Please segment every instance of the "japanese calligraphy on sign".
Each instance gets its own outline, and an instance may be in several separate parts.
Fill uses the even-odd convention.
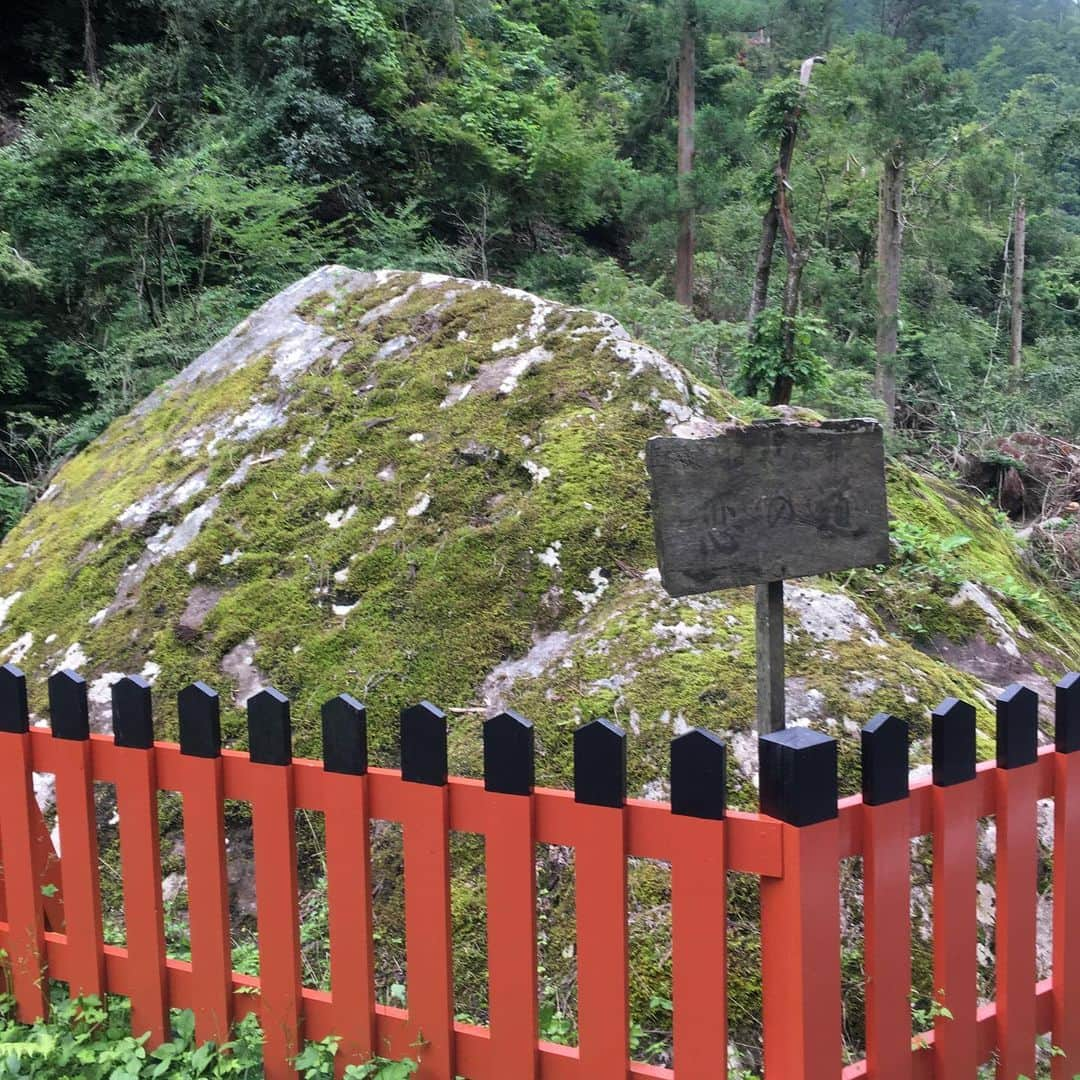
[[[662,584],[671,595],[678,596],[888,562],[888,530],[881,426],[865,419],[805,424],[770,422],[736,428],[717,436],[695,439],[659,437],[648,440],[646,458],[651,481],[654,525]]]

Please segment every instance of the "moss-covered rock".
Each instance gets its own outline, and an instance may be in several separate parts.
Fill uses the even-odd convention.
[[[745,592],[671,602],[656,582],[642,449],[651,434],[715,427],[708,417],[732,418],[739,404],[717,388],[694,386],[677,366],[629,339],[613,320],[504,288],[438,276],[325,268],[279,295],[60,470],[51,488],[1,546],[0,654],[29,670],[33,707],[44,706],[44,676],[64,664],[90,677],[99,724],[115,671],[143,671],[157,680],[161,729],[174,732],[173,692],[195,677],[228,688],[225,730],[232,743],[243,745],[242,698],[264,680],[294,696],[298,751],[316,754],[315,707],[333,692],[348,688],[369,703],[377,761],[394,761],[394,722],[399,704],[425,696],[459,709],[511,704],[531,712],[540,726],[545,781],[566,782],[568,726],[601,713],[626,721],[634,737],[634,788],[653,791],[663,775],[663,742],[683,724],[704,723],[732,734],[747,730],[752,712],[752,608]],[[926,654],[979,639],[1016,648],[1011,660],[1050,675],[1078,653],[1075,611],[1030,578],[1009,529],[960,489],[896,465],[889,486],[905,557],[896,569],[790,589],[792,710],[842,731],[878,707],[905,711],[916,723],[941,692],[977,693],[975,682]],[[462,713],[453,733],[458,767],[471,770],[478,762],[475,713]]]
[[[720,388],[694,385],[683,370],[629,337],[612,319],[493,285],[438,276],[325,268],[286,290],[59,470],[51,487],[0,547],[0,655],[29,671],[32,708],[44,711],[46,676],[60,666],[78,667],[90,680],[96,725],[105,728],[109,686],[120,672],[142,672],[155,683],[161,735],[175,735],[175,691],[198,677],[224,690],[223,728],[231,745],[244,746],[243,699],[268,682],[293,697],[297,752],[318,755],[317,706],[334,693],[347,690],[368,703],[375,763],[395,764],[397,710],[427,697],[452,710],[452,767],[467,774],[480,770],[479,723],[484,712],[512,706],[536,721],[541,782],[569,783],[572,728],[601,714],[624,724],[630,735],[630,793],[659,796],[665,792],[668,739],[691,725],[706,725],[729,737],[732,803],[755,805],[753,606],[749,589],[673,601],[659,587],[642,450],[652,434],[710,432],[748,412]],[[988,754],[992,691],[1017,677],[1042,689],[1080,658],[1077,607],[1036,578],[1006,523],[960,487],[896,463],[888,476],[897,560],[893,566],[788,585],[789,721],[816,725],[840,737],[843,789],[857,788],[857,728],[877,710],[900,712],[913,724],[916,761],[927,759],[928,709],[949,693],[976,701]],[[482,857],[465,846],[453,906],[463,934],[457,983],[474,1014],[484,1008],[482,897],[470,889],[469,859]],[[555,1000],[572,1005],[572,945],[558,852],[547,861],[546,972]],[[665,874],[644,863],[631,875],[639,914],[632,933],[653,937],[666,918]],[[636,961],[634,1010],[646,1027],[662,1015],[663,953]],[[736,954],[736,1016],[753,1017],[754,933],[747,931]],[[395,855],[381,852],[391,877]]]

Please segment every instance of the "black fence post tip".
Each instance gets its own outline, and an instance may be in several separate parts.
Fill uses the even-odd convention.
[[[89,715],[86,680],[71,669],[64,669],[53,674],[48,681],[48,693],[53,737],[79,741],[89,739]]]
[[[283,766],[292,762],[292,731],[289,699],[274,688],[270,687],[258,692],[247,700],[247,721],[250,760],[254,763]]]
[[[403,780],[439,786],[446,785],[448,781],[446,713],[426,700],[418,704],[402,710],[400,716],[401,738],[401,768]]]
[[[795,826],[808,826],[836,818],[838,814],[838,748],[836,740],[823,734],[806,728],[796,727],[759,737],[760,806],[763,813]]]
[[[597,719],[574,731],[574,786],[576,802],[593,805],[621,808],[625,804],[627,771],[626,760],[626,739],[624,731],[618,726],[605,719]]]
[[[365,706],[348,694],[341,694],[324,703],[321,709],[324,771],[350,775],[364,775],[368,769],[367,722]]]
[[[1055,746],[1058,753],[1069,753],[1080,751],[1080,672],[1071,672],[1059,681],[1055,688]]]
[[[486,720],[483,726],[484,779],[485,789],[494,792],[516,795],[529,795],[534,785],[534,730],[532,722],[512,711],[505,711]]]
[[[199,681],[182,689],[178,695],[178,710],[181,753],[188,756],[207,758],[218,758],[221,752],[220,700],[217,693],[203,682]]]
[[[1038,751],[1038,696],[1034,691],[1019,683],[1012,683],[996,701],[996,759],[998,767],[1005,769],[1017,768],[1035,763]]]
[[[24,673],[14,664],[8,663],[0,667],[0,731],[19,734],[23,734],[29,731],[29,714],[26,681]]]
[[[719,736],[707,730],[695,728],[673,739],[670,745],[670,791],[671,809],[673,814],[718,820],[726,816],[726,746]]]
[[[141,749],[152,749],[154,736],[152,714],[151,687],[142,677],[128,675],[112,685],[111,692],[114,743],[118,746]]]
[[[932,761],[933,783],[937,786],[951,786],[974,779],[976,771],[976,713],[974,707],[968,703],[949,696],[932,711]]]
[[[905,720],[887,713],[878,713],[861,730],[861,762],[863,802],[867,805],[881,805],[907,798],[909,791],[909,730]]]

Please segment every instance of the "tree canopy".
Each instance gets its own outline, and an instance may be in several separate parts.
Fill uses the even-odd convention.
[[[897,161],[896,240],[902,244],[891,319],[898,433],[914,448],[961,447],[1024,427],[1074,439],[1080,426],[1080,9],[1074,0],[259,0],[46,0],[11,12],[0,48],[0,469],[0,513],[10,516],[44,484],[52,464],[202,349],[261,299],[322,262],[429,269],[493,278],[570,301],[611,306],[619,317],[723,385],[762,392],[793,363],[794,401],[832,414],[881,412],[872,381],[881,343],[882,175]],[[778,143],[786,123],[799,126],[782,180],[800,265],[792,298],[773,280],[759,332],[747,344],[746,317],[761,245],[762,215],[776,191]],[[676,178],[679,37],[689,24],[695,38],[693,171]],[[1019,204],[1027,213],[1021,367],[1008,370],[1014,225]],[[679,211],[691,199],[695,213],[691,307],[672,308]],[[811,56],[825,59],[801,88],[799,67]],[[768,261],[791,261],[791,244],[777,244]]]

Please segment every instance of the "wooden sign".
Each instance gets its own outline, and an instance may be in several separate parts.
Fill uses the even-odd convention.
[[[656,437],[648,440],[646,461],[651,480],[654,527],[662,583],[672,597],[885,563],[889,554],[882,429],[875,421],[841,420],[815,424],[768,422],[738,427],[717,436],[695,439]]]

